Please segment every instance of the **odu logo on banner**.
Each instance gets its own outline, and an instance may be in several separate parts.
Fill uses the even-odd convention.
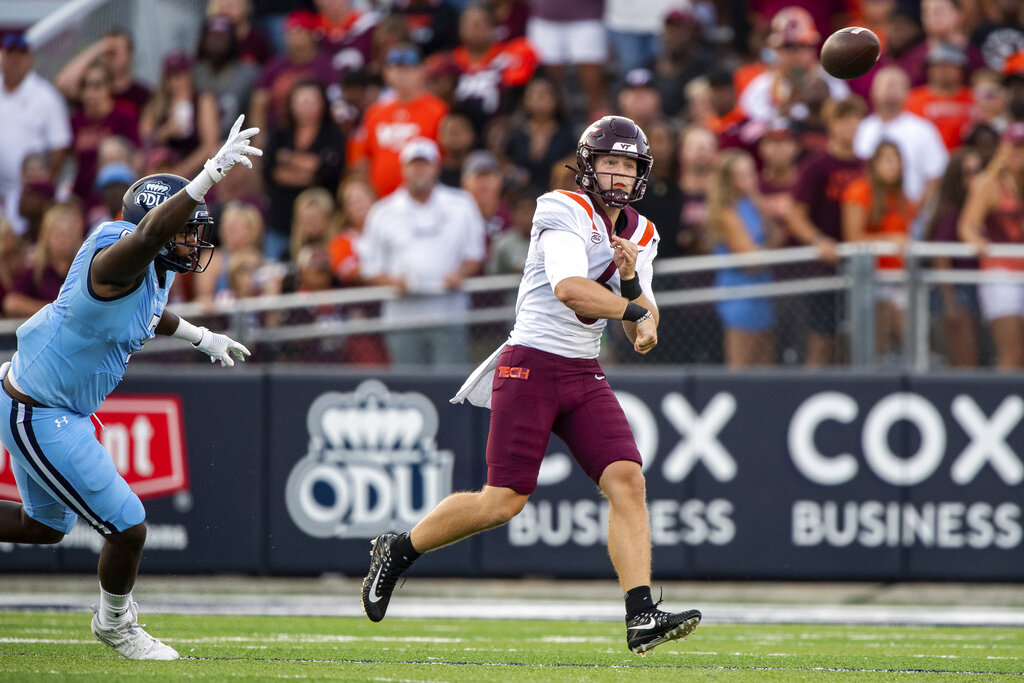
[[[143,189],[136,194],[135,201],[136,205],[147,209],[151,209],[163,202],[170,196],[170,186],[161,181],[153,181],[146,183]]]
[[[438,450],[435,440],[438,428],[438,416],[435,406],[426,396],[418,393],[393,393],[379,380],[366,380],[352,393],[329,392],[321,395],[311,404],[307,417],[309,444],[307,454],[295,464],[286,483],[285,498],[290,517],[298,527],[314,538],[371,538],[386,530],[408,529],[452,491],[453,456],[451,451]]]

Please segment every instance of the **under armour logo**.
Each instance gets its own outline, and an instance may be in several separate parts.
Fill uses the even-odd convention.
[[[56,418],[54,421],[57,427],[60,428],[68,423],[68,418],[65,416],[61,416],[60,418]]]

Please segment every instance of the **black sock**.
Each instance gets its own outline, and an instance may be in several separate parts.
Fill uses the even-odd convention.
[[[400,567],[407,568],[422,554],[415,550],[412,544],[409,533],[403,533],[395,540],[392,549],[395,564]]]
[[[627,620],[640,613],[653,608],[654,604],[650,586],[638,586],[628,591],[624,596],[626,606]]]

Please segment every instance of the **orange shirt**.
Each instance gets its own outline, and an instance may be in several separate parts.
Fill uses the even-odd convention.
[[[334,236],[328,245],[331,268],[338,280],[344,285],[351,285],[357,283],[359,276],[359,269],[358,256],[355,245],[359,238],[359,233],[351,228]]]
[[[947,149],[951,150],[960,146],[962,142],[962,135],[971,119],[974,100],[972,91],[968,88],[962,88],[953,95],[937,95],[929,86],[925,85],[912,89],[905,104],[905,109],[931,121],[938,128]]]
[[[402,181],[401,165],[399,155],[403,147],[411,138],[423,136],[437,141],[439,123],[448,112],[448,106],[444,101],[429,93],[424,93],[409,102],[400,102],[394,99],[378,102],[370,106],[365,113],[363,123],[348,143],[347,154],[349,165],[368,158],[370,182],[379,197],[384,197],[398,188]]]
[[[887,199],[885,211],[877,224],[868,223],[865,235],[869,238],[885,235],[908,235],[910,226],[917,209],[909,200],[901,207],[899,193],[891,193]],[[870,217],[873,202],[871,187],[867,179],[862,177],[851,182],[843,192],[841,202],[845,204],[849,203],[861,205]],[[895,270],[904,268],[903,258],[899,256],[879,256],[876,267],[880,270]]]

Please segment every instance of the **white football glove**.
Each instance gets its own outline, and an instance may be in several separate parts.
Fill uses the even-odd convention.
[[[204,327],[198,327],[202,332],[202,338],[192,345],[198,350],[210,356],[211,363],[219,360],[223,366],[232,367],[236,359],[241,362],[245,361],[245,356],[251,355],[250,351],[242,344],[224,335],[212,332]]]
[[[197,201],[201,201],[207,192],[215,183],[220,181],[229,170],[238,162],[251,169],[253,165],[248,156],[262,156],[263,152],[258,148],[249,145],[250,139],[260,131],[255,127],[241,130],[244,114],[239,116],[233,125],[224,144],[214,157],[206,161],[201,172],[185,188],[189,195]]]

